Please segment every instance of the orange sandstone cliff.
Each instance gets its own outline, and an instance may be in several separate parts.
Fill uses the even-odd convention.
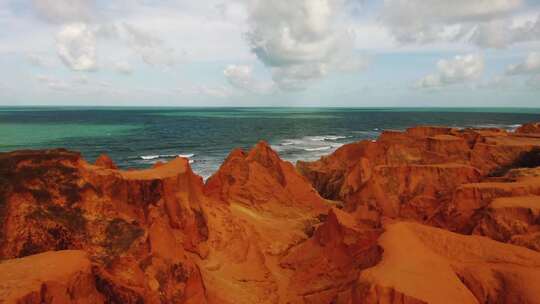
[[[93,164],[88,163],[78,153],[65,150],[21,151],[0,154],[0,303],[280,303],[301,304],[410,303],[540,303],[540,128],[535,123],[521,126],[515,133],[496,129],[458,129],[442,127],[416,127],[403,131],[385,131],[377,141],[365,141],[349,144],[315,162],[299,162],[296,167],[285,161],[263,141],[249,151],[235,150],[227,158],[217,172],[205,182],[191,170],[187,159],[179,158],[147,170],[122,171],[104,154]]]

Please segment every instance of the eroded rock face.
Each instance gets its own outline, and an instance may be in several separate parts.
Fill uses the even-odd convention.
[[[101,167],[108,169],[118,169],[118,168],[111,158],[107,155],[103,154],[96,159],[95,164],[96,166]]]
[[[204,250],[199,247],[200,243],[206,240],[208,234],[205,220],[201,210],[202,190],[202,180],[191,172],[186,160],[177,159],[157,169],[125,172],[91,165],[82,160],[79,154],[63,150],[27,151],[0,154],[0,165],[2,184],[0,195],[2,210],[2,237],[0,245],[0,257],[4,259],[23,257],[53,250],[77,249],[86,251],[92,260],[97,289],[107,299],[116,303],[134,303],[166,301],[172,303],[187,303],[189,298],[196,298],[199,304],[205,302],[203,285],[198,268],[191,255],[203,255]]]
[[[297,293],[293,286],[293,271],[282,266],[280,262],[289,252],[307,240],[313,232],[314,228],[334,203],[321,198],[304,177],[300,175],[290,163],[281,160],[275,152],[264,142],[260,142],[249,152],[238,150],[232,152],[218,171],[205,184],[205,193],[216,201],[215,205],[205,207],[209,228],[209,256],[200,264],[209,297],[217,303],[302,303],[302,295]]]
[[[516,133],[533,134],[540,134],[540,123],[536,122],[531,123],[525,124],[519,127],[516,131]]]
[[[528,136],[496,129],[466,129],[462,130],[442,127],[413,127],[404,132],[394,131],[384,131],[377,141],[364,141],[343,146],[334,153],[315,162],[298,162],[298,170],[307,177],[323,196],[343,201],[347,210],[352,212],[359,208],[366,208],[378,211],[381,215],[394,218],[407,218],[450,229],[469,233],[475,224],[472,219],[480,208],[484,208],[492,197],[484,191],[485,195],[477,195],[479,187],[484,189],[490,186],[485,182],[488,177],[501,176],[513,168],[540,166],[540,138]],[[525,192],[535,193],[535,189],[530,189]],[[516,195],[520,190],[509,191]]]
[[[378,236],[382,233],[382,229],[364,225],[352,215],[335,208],[328,213],[328,217],[314,232],[313,237],[290,250],[288,254],[281,260],[280,266],[293,271],[290,283],[290,289],[307,303],[330,303],[343,304],[350,303],[352,286],[362,270],[376,265],[380,260],[382,252],[381,248],[377,243]]]
[[[328,209],[326,200],[320,197],[307,180],[303,176],[299,175],[292,164],[281,160],[276,152],[272,150],[266,142],[260,142],[250,151],[235,150],[230,154],[216,174],[210,177],[205,186],[205,193],[209,196],[222,201],[239,203],[251,208],[265,210],[266,212],[277,213],[283,208],[291,207],[295,210],[299,207],[317,212],[324,212]]]
[[[0,300],[4,303],[26,303],[30,304],[53,303],[76,303],[80,304],[105,303],[105,298],[96,288],[90,260],[84,251],[63,251],[47,252],[27,257],[8,260],[0,263]]]
[[[363,271],[360,275],[353,292],[353,303],[540,303],[537,294],[540,280],[540,253],[522,247],[506,244],[475,236],[466,236],[418,224],[401,222],[387,225],[379,243],[384,252],[380,263]]]
[[[540,251],[540,202],[540,196],[529,195],[531,196],[525,196],[503,197],[492,200],[484,212],[485,212],[476,225],[473,231],[474,234],[483,235],[502,242],[506,242],[524,246],[534,250]]]
[[[0,154],[0,260],[0,300],[9,299],[8,303],[184,303],[235,304],[274,303],[279,304],[424,303],[536,303],[540,279],[540,151],[540,138],[533,133],[512,133],[496,129],[458,129],[442,127],[415,127],[404,131],[385,131],[378,140],[349,144],[316,162],[299,162],[297,167],[280,159],[267,143],[261,142],[249,151],[234,150],[206,184],[192,172],[186,159],[179,158],[147,170],[119,171],[109,157],[101,156],[94,165],[88,163],[77,153],[65,150],[23,151]],[[61,267],[62,271],[49,275],[49,267]],[[41,270],[31,274],[26,273],[39,266]],[[26,283],[22,278],[27,276],[34,278]]]

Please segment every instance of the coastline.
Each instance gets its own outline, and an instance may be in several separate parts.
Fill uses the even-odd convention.
[[[65,297],[90,302],[154,303],[159,300],[172,303],[346,303],[362,301],[377,303],[389,296],[397,301],[475,303],[518,297],[527,303],[534,303],[540,280],[540,244],[538,235],[540,210],[540,124],[531,123],[510,131],[495,128],[473,129],[419,126],[400,131],[383,130],[378,138],[345,144],[318,160],[293,164],[283,160],[270,144],[262,141],[249,150],[234,149],[206,182],[191,169],[189,158],[179,157],[144,170],[120,170],[110,157],[103,155],[93,163],[86,162],[80,153],[61,149],[0,153],[0,218],[2,225],[0,240],[0,297],[8,301]],[[30,274],[22,270],[38,265],[62,265],[54,275],[47,271]],[[29,275],[37,285],[26,283]]]

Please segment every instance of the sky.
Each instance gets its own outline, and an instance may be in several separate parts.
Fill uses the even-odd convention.
[[[225,0],[0,0],[0,106],[42,105],[105,106],[289,106],[383,107],[540,107],[540,0]]]

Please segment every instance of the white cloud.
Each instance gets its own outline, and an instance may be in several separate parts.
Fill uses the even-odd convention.
[[[165,42],[153,33],[144,30],[132,24],[127,23],[113,23],[103,24],[96,28],[95,32],[98,37],[113,41],[117,41],[130,47],[135,53],[139,55],[146,64],[157,66],[157,65],[172,66],[177,62],[176,57],[175,50],[166,46]]]
[[[335,70],[333,66],[335,63],[342,62],[344,58],[350,59],[356,56],[353,52],[354,40],[351,33],[342,22],[345,11],[345,2],[340,0],[300,0],[296,1],[280,0],[269,1],[261,0],[246,1],[248,16],[249,29],[246,35],[247,40],[254,54],[267,66],[272,68],[273,78],[277,85],[284,90],[305,88],[309,82],[326,75],[329,70]]]
[[[91,19],[95,8],[95,0],[33,0],[32,3],[38,14],[50,22],[59,23],[88,22]]]
[[[124,23],[123,26],[128,41],[136,52],[141,56],[144,62],[151,65],[164,65],[169,66],[174,65],[175,61],[174,54],[174,50],[165,46],[162,40],[148,32],[142,30],[130,24]]]
[[[241,90],[253,93],[261,94],[270,93],[274,89],[272,83],[258,80],[255,79],[253,73],[253,67],[246,65],[229,65],[223,71],[224,75],[227,80],[232,86]]]
[[[481,77],[484,70],[484,60],[482,56],[477,54],[470,54],[466,55],[458,55],[451,59],[442,59],[437,62],[437,72],[426,76],[417,82],[417,88],[425,88],[440,87],[454,84],[465,83],[471,81],[477,80]]]
[[[540,40],[540,14],[536,20],[529,20],[523,24],[517,25],[514,24],[513,20],[509,19],[495,20],[479,24],[474,30],[472,35],[470,41],[477,45],[482,47],[503,48],[515,43]]]
[[[510,65],[507,69],[506,73],[509,75],[532,74],[540,73],[540,52],[530,52],[524,62],[518,64]]]
[[[291,91],[304,90],[314,81],[327,75],[328,71],[327,65],[323,63],[311,63],[313,64],[305,63],[307,64],[295,65],[285,68],[275,68],[273,71],[272,77],[275,83],[283,90]]]
[[[96,39],[93,31],[84,23],[74,23],[63,26],[59,33],[56,35],[57,49],[57,53],[64,64],[71,69],[77,71],[91,71],[97,69],[96,54]]]
[[[540,39],[539,31],[540,23],[531,22],[520,26],[515,26],[515,18],[526,5],[523,0],[456,0],[452,1],[442,0],[433,0],[429,1],[421,0],[385,0],[382,15],[382,21],[389,29],[397,41],[403,43],[428,43],[442,41],[454,42],[458,40],[475,44],[482,47],[501,48],[513,43]]]

